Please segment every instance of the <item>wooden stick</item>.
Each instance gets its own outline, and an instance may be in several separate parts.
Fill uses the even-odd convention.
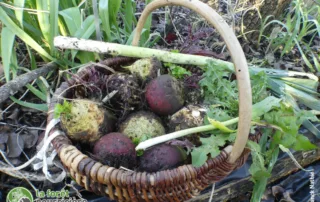
[[[0,87],[0,104],[5,101],[8,97],[16,93],[23,87],[27,84],[39,77],[44,75],[51,71],[56,69],[57,67],[57,65],[56,64],[52,62],[53,63],[48,63],[48,64],[42,67],[25,74],[21,75],[10,81],[4,85]]]

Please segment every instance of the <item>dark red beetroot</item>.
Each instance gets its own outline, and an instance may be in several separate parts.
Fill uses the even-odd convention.
[[[169,75],[162,75],[152,80],[147,86],[146,91],[146,98],[149,105],[152,111],[160,115],[170,115],[174,113],[184,106],[184,99],[183,86],[178,80],[173,77]]]
[[[142,171],[151,172],[155,172],[163,170],[175,168],[181,165],[183,165],[187,157],[185,150],[178,146],[175,146],[166,144],[162,144],[154,147],[144,152],[140,159],[140,164],[139,169]]]
[[[135,146],[131,140],[126,136],[121,133],[110,133],[106,135],[105,135],[96,142],[94,146],[93,153],[95,158],[96,158],[103,163],[113,167],[119,168],[121,166],[125,167],[130,169],[135,167],[136,165],[136,155]]]

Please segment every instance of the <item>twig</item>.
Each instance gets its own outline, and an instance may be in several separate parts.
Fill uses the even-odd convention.
[[[209,202],[212,202],[214,193],[215,191],[215,182],[212,186],[212,189],[210,197]]]
[[[12,106],[16,104],[14,101],[13,103],[12,103],[5,109],[1,112],[0,119],[3,120],[3,116]],[[18,100],[19,100],[23,99],[30,90],[28,88],[23,94]],[[31,85],[33,85],[34,84],[36,80],[34,80]]]
[[[105,103],[109,100],[117,93],[118,93],[118,90],[115,90],[113,91],[107,95],[106,94],[105,98],[103,98],[102,102]]]
[[[0,122],[0,125],[8,125],[12,127],[20,128],[24,128],[32,130],[38,130],[45,131],[45,128],[35,127],[31,127],[23,125],[9,124],[11,123]]]
[[[6,171],[0,170],[0,171],[5,173],[6,174],[19,179],[24,179],[26,178],[31,181],[46,181],[46,177],[42,174],[29,172],[21,170],[19,172],[17,171]],[[1,161],[0,162],[0,167],[3,168],[10,168],[10,166]]]
[[[54,70],[58,67],[57,66],[56,64],[52,62],[42,67],[32,71],[28,73],[26,73],[17,77],[13,80],[10,81],[4,85],[0,87],[0,103],[1,103],[7,99],[10,96],[14,94],[20,90],[23,87],[30,82],[36,79],[40,76],[42,76],[53,70]]]

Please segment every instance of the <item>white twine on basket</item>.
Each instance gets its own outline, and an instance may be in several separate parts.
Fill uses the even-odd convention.
[[[33,164],[34,169],[37,170],[41,168],[42,166],[42,170],[48,180],[53,183],[57,183],[62,181],[66,176],[66,171],[62,168],[60,167],[62,171],[61,172],[58,176],[53,178],[49,171],[48,170],[48,166],[54,165],[53,160],[57,154],[58,153],[54,150],[53,149],[48,158],[47,155],[47,149],[53,147],[51,143],[53,139],[60,135],[65,135],[63,132],[58,130],[48,137],[49,132],[51,131],[54,126],[60,122],[60,120],[58,119],[54,119],[49,122],[49,123],[46,128],[46,130],[44,138],[44,143],[40,150],[39,150],[35,156],[34,156],[29,160],[23,164],[17,167],[1,168],[0,167],[0,171],[17,171],[25,168],[31,164],[36,160],[40,160],[40,162]]]
[[[58,153],[54,150],[50,153],[48,157],[47,156],[47,149],[52,146],[51,141],[56,137],[60,135],[64,135],[63,131],[57,130],[49,137],[48,136],[53,127],[60,122],[60,119],[54,119],[49,122],[49,123],[46,128],[46,131],[44,137],[44,145],[41,149],[37,154],[37,158],[41,160],[42,160],[42,170],[48,180],[53,183],[57,183],[62,181],[66,176],[66,172],[63,168],[61,172],[61,173],[53,178],[51,174],[48,169],[48,166],[50,166],[54,165],[53,161],[57,154]],[[41,164],[38,164],[39,168],[41,168]]]

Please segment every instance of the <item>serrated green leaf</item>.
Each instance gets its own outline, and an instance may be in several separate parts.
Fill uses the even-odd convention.
[[[297,135],[295,143],[293,147],[296,151],[303,151],[315,149],[317,148],[317,146],[311,143],[309,139],[303,135],[299,134],[300,135]]]
[[[211,158],[213,158],[220,154],[220,150],[219,147],[224,146],[228,141],[230,142],[235,140],[236,135],[237,134],[234,133],[230,134],[221,134],[211,135],[210,137],[206,138],[199,138],[202,143],[202,145],[201,146],[193,149],[191,153],[192,160],[192,164],[197,167],[202,166],[207,160],[209,153]]]
[[[208,158],[207,154],[210,153],[209,151],[213,151],[207,146],[205,147],[201,147],[200,149],[200,147],[193,149],[191,153],[192,161],[192,165],[196,167],[200,167],[201,166],[206,162]],[[206,151],[207,149],[208,151]]]

